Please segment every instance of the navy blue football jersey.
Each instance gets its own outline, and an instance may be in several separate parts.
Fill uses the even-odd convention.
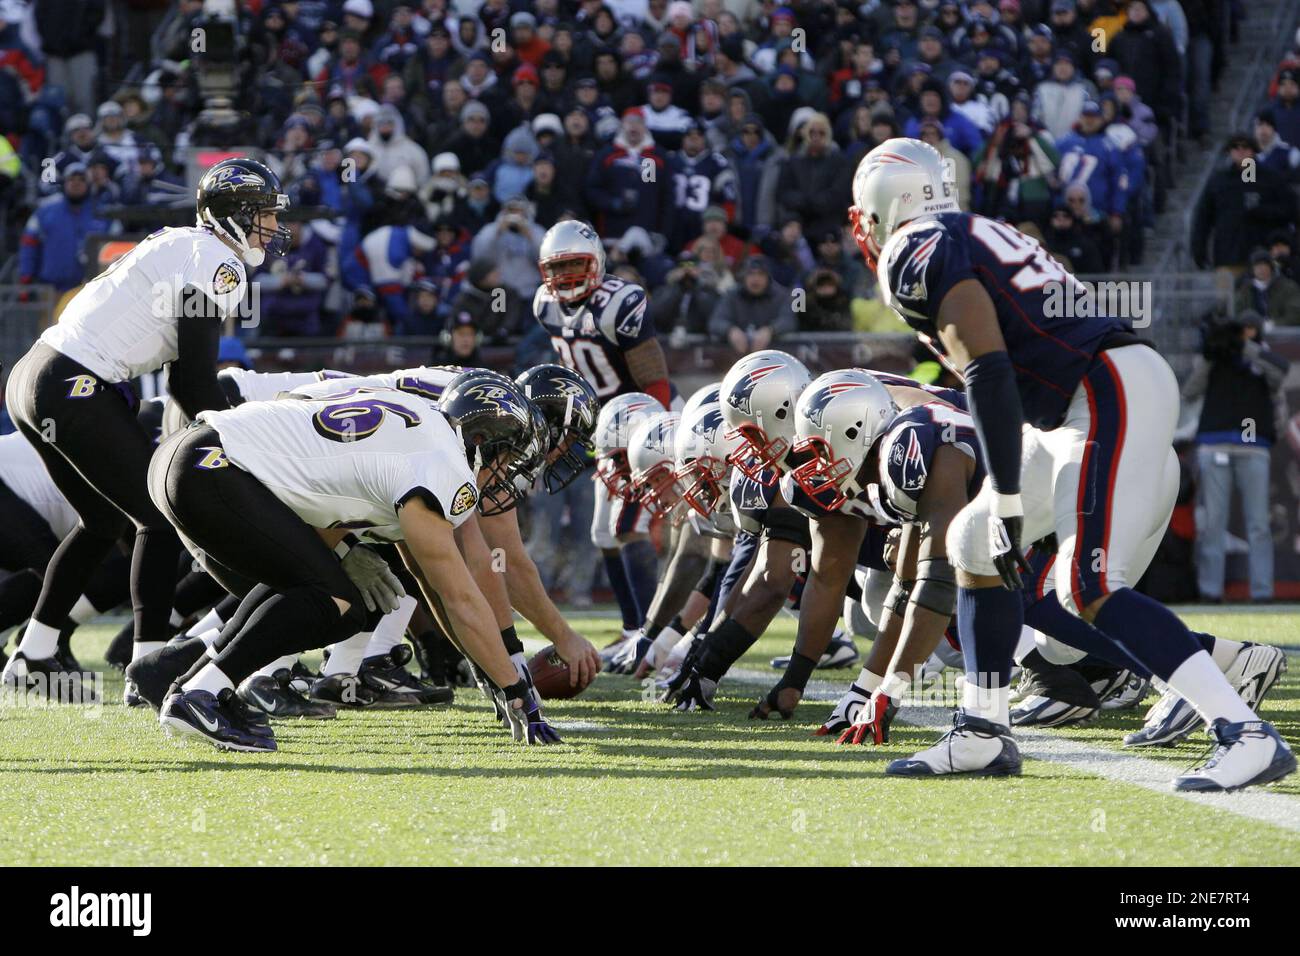
[[[880,440],[879,463],[880,503],[884,510],[900,522],[916,520],[918,502],[924,491],[936,449],[942,444],[952,444],[975,461],[975,468],[967,488],[971,498],[977,493],[985,477],[979,443],[971,416],[940,401],[911,407],[900,412],[891,422]]]
[[[625,351],[655,337],[654,324],[647,311],[647,297],[643,288],[608,273],[599,287],[576,307],[563,306],[544,286],[538,287],[532,307],[536,319],[550,335],[551,341],[563,364],[581,374],[591,385],[602,401],[614,396],[640,390],[629,373]]]
[[[738,201],[738,180],[734,169],[720,153],[706,149],[692,159],[681,150],[670,155],[669,166],[673,179],[675,212],[674,226],[682,243],[702,233],[702,214],[710,206],[726,207]]]
[[[730,477],[729,496],[735,523],[743,531],[753,534],[759,533],[763,527],[767,512],[777,491],[776,485],[767,485],[760,481],[749,478],[737,469],[733,469]],[[769,477],[769,472],[763,472],[765,477]]]
[[[1068,305],[1076,300],[1076,280],[1033,239],[1005,224],[972,213],[946,213],[915,220],[891,236],[881,253],[879,271],[885,300],[914,328],[933,337],[940,306],[948,291],[966,278],[981,282],[994,304],[1000,329],[1016,373],[1025,419],[1030,424],[1047,430],[1058,426],[1079,383],[1107,339],[1132,331],[1128,323],[1115,317],[1078,317]]]
[[[887,386],[916,388],[926,392],[936,398],[962,410],[966,410],[966,394],[961,390],[926,384],[903,375],[868,369],[863,369]]]

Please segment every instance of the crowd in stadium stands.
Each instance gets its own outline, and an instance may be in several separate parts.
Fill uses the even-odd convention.
[[[610,268],[647,286],[661,332],[702,333],[750,349],[794,330],[894,330],[902,327],[872,294],[875,283],[845,235],[851,176],[859,157],[885,138],[903,133],[931,142],[949,158],[964,208],[1026,224],[1080,274],[1142,263],[1144,230],[1164,196],[1165,153],[1176,123],[1191,137],[1205,137],[1210,93],[1238,7],[1236,0],[820,0],[782,5],[770,0],[429,0],[407,4],[367,0],[239,3],[239,95],[247,119],[230,143],[206,143],[196,121],[203,104],[190,47],[207,14],[200,1],[0,0],[0,176],[9,232],[21,232],[17,281],[71,289],[85,276],[81,242],[90,234],[119,228],[114,207],[189,202],[182,180],[188,151],[199,145],[250,145],[264,149],[298,205],[331,211],[294,227],[293,251],[260,274],[264,336],[446,334],[466,325],[490,342],[528,333],[539,238],[560,217],[589,218],[610,246]],[[1300,160],[1296,79],[1287,71],[1255,131],[1262,157],[1285,178]],[[1217,217],[1202,217],[1206,264],[1245,263],[1256,237],[1229,219],[1256,221],[1224,181]],[[804,289],[803,309],[791,310],[793,288]]]

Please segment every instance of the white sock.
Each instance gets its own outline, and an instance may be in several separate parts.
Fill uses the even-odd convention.
[[[332,676],[337,674],[356,675],[366,654],[366,649],[373,636],[372,632],[359,632],[353,636],[330,647],[330,654],[322,672],[323,676]]]
[[[174,628],[179,628],[185,618],[175,609],[170,612],[169,625]]]
[[[197,634],[191,633],[188,637],[197,637],[202,640],[206,647],[211,649],[220,637],[221,633],[220,627],[214,627]]]
[[[30,619],[18,647],[18,651],[22,652],[27,659],[44,659],[53,657],[57,651],[60,629],[39,623],[34,619]]]
[[[882,682],[880,686],[881,693],[896,703],[900,701],[910,687],[911,679],[905,672],[897,671],[888,675]]]
[[[859,675],[853,683],[869,692],[873,692],[882,684],[884,679],[882,675],[875,674],[870,671],[865,666],[860,669]]]
[[[133,662],[165,646],[167,642],[159,641],[137,641],[133,643],[132,658]]]
[[[962,686],[962,707],[969,714],[1009,727],[1009,700],[1010,688],[1006,686],[989,688],[980,688],[974,680],[966,679]]]
[[[207,691],[215,696],[222,690],[235,687],[232,682],[214,663],[207,663],[196,676],[185,683],[182,688],[185,692],[200,690]]]
[[[276,671],[282,669],[291,669],[298,656],[290,653],[274,661],[255,672],[252,676],[260,676],[273,677]]]
[[[365,658],[386,654],[394,647],[401,643],[404,637],[407,625],[417,605],[416,599],[408,595],[400,599],[398,609],[385,615],[376,626],[375,630],[364,653]]]
[[[1167,682],[1168,686],[1191,704],[1205,720],[1207,724],[1221,717],[1233,722],[1250,721],[1258,718],[1225,679],[1223,673],[1208,652],[1198,651],[1177,668]]]
[[[1024,657],[1036,648],[1035,633],[1034,629],[1027,626],[1023,626],[1015,649],[1013,655],[1013,659],[1017,665],[1020,665]]]
[[[215,629],[219,631],[224,622],[214,608],[209,611],[187,631],[187,637],[201,636],[207,631]]]
[[[97,610],[87,597],[83,594],[69,613],[70,620],[79,625],[88,622],[97,616],[99,612]]]
[[[1243,649],[1244,644],[1231,640],[1215,637],[1211,654],[1214,661],[1221,671],[1226,672],[1233,662],[1238,653]]]

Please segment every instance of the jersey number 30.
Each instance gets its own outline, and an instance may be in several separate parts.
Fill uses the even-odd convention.
[[[617,373],[610,363],[600,346],[585,340],[576,340],[570,341],[554,335],[552,341],[564,365],[579,372],[592,386],[597,396],[603,399],[617,393],[621,384]]]

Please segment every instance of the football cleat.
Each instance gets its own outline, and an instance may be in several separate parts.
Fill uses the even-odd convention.
[[[1199,727],[1204,726],[1204,721],[1194,707],[1171,688],[1166,686],[1159,700],[1147,713],[1143,727],[1136,732],[1126,735],[1123,742],[1125,747],[1172,745],[1185,738]]]
[[[832,638],[816,665],[817,669],[840,669],[850,666],[859,659],[859,653],[851,637],[845,636]],[[771,667],[778,670],[785,670],[788,666],[791,658],[788,654],[771,660]]]
[[[1018,687],[1018,702],[1010,714],[1011,726],[1060,726],[1092,719],[1100,711],[1101,701],[1085,676],[1073,667],[1050,663],[1038,654],[1032,653],[1025,657],[1022,663],[1024,669]]]
[[[132,661],[134,637],[134,626],[129,621],[111,640],[105,653],[105,661],[111,666],[119,670],[124,670]]]
[[[1245,643],[1225,672],[1225,676],[1247,705],[1256,709],[1287,667],[1285,653],[1277,647],[1253,643]]]
[[[57,657],[43,658],[28,658],[20,649],[9,659],[0,675],[0,691],[7,693],[33,694],[54,702],[77,704],[96,704],[98,700],[93,687],[82,680],[82,672],[67,670]]]
[[[160,709],[165,699],[169,696],[173,682],[185,675],[206,652],[206,646],[200,638],[195,637],[174,643],[170,643],[128,664],[125,670],[128,686],[133,689],[133,693],[156,710]]]
[[[290,670],[290,688],[296,693],[305,697],[309,691],[312,682],[320,678],[320,674],[314,671],[299,660],[295,660]]]
[[[363,708],[374,706],[379,700],[379,693],[363,682],[357,675],[345,674],[337,674],[321,677],[311,684],[308,696],[310,700],[334,705],[338,707]]]
[[[334,705],[320,701],[310,700],[293,689],[293,678],[289,668],[280,668],[272,676],[254,675],[246,679],[238,688],[237,694],[246,705],[260,711],[269,717],[283,718],[298,717],[313,719],[330,719],[336,717],[337,711]]]
[[[1104,707],[1106,701],[1124,688],[1132,672],[1126,669],[1118,668],[1111,665],[1083,662],[1073,665],[1074,669],[1084,677]]]
[[[1280,780],[1296,770],[1296,758],[1286,743],[1268,721],[1256,720],[1233,723],[1221,718],[1214,721],[1209,731],[1217,743],[1213,755],[1204,765],[1176,778],[1173,784],[1175,791],[1194,792],[1227,792]]]
[[[1102,708],[1108,711],[1130,709],[1137,706],[1147,695],[1151,687],[1151,683],[1148,679],[1139,677],[1129,672],[1129,676],[1124,685],[1103,701]]]
[[[206,691],[198,690],[173,694],[164,701],[158,721],[170,733],[201,737],[219,749],[247,752],[275,752],[276,745],[273,735],[254,732],[239,711],[232,709],[230,704],[239,701],[233,690],[226,687],[217,697]]]
[[[825,736],[839,733],[847,730],[856,722],[858,715],[871,698],[871,692],[853,682],[839,700],[828,717],[814,733],[815,736]]]
[[[441,687],[421,681],[407,669],[406,664],[412,659],[412,651],[407,644],[399,644],[385,654],[367,658],[362,662],[357,677],[376,694],[373,706],[384,709],[419,707],[452,703],[455,691],[450,687]]]
[[[909,758],[891,761],[884,773],[895,776],[925,777],[964,774],[968,776],[997,776],[1020,775],[1022,763],[1018,747],[1007,726],[970,715],[959,707],[954,716],[954,725],[932,747]]]

